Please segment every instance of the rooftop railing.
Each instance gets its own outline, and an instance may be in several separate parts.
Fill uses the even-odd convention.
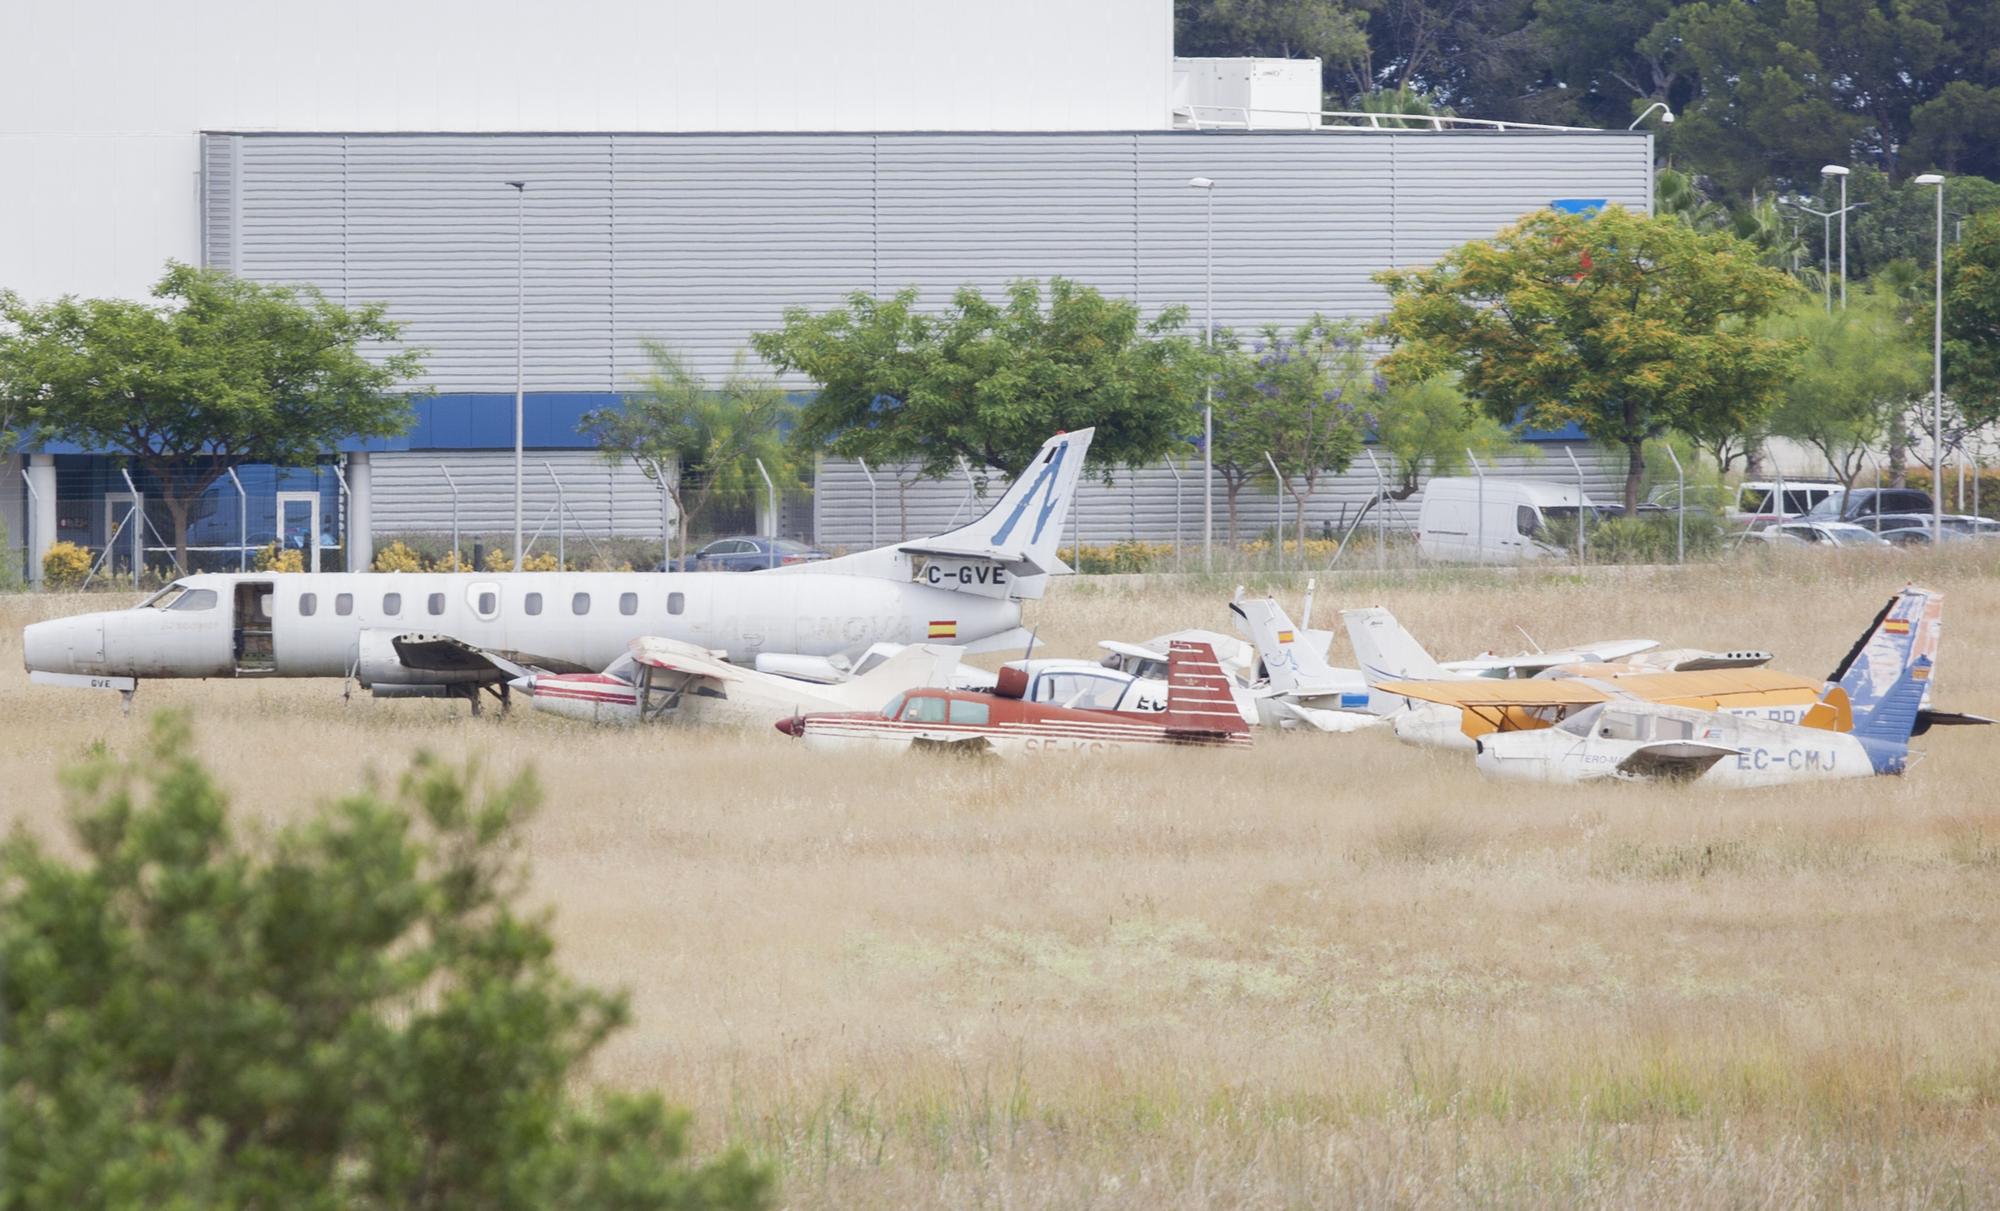
[[[1461,130],[1528,131],[1575,133],[1601,133],[1595,128],[1469,118],[1451,116],[1353,111],[1294,111],[1257,107],[1202,105],[1184,105],[1173,108],[1175,126],[1193,129],[1309,129],[1338,132],[1353,131]]]

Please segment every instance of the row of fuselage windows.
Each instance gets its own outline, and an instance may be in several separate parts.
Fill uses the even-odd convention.
[[[476,594],[471,600],[475,613],[483,620],[499,616],[501,605],[498,591],[486,590]],[[385,617],[400,617],[403,610],[403,593],[391,592],[382,595],[380,614]],[[540,616],[544,611],[544,594],[529,591],[520,598],[520,609],[527,616]],[[444,615],[447,605],[447,593],[430,593],[423,598],[424,612],[432,617]],[[333,614],[343,617],[353,615],[355,606],[355,593],[338,593],[332,597]],[[589,616],[593,609],[592,594],[580,592],[571,595],[570,610],[574,616]],[[625,591],[616,598],[620,615],[633,616],[639,612],[639,594]],[[306,592],[299,597],[299,615],[306,617],[315,616],[319,604],[316,593]],[[679,615],[685,611],[685,593],[672,591],[666,597],[666,614]]]

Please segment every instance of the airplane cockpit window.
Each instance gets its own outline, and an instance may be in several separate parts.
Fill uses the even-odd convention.
[[[385,616],[392,617],[399,615],[401,607],[401,597],[399,593],[385,593],[382,602],[382,612]]]
[[[1076,673],[1047,673],[1038,680],[1033,700],[1075,709],[1111,710],[1117,706],[1125,691],[1126,683],[1120,679]]]
[[[148,608],[164,610],[173,608],[175,602],[189,590],[184,583],[176,582],[165,587],[140,604],[140,608]]]
[[[542,611],[542,595],[536,591],[525,594],[523,601],[523,607],[524,613],[530,616],[538,616]]]
[[[620,614],[630,616],[636,614],[638,609],[638,594],[631,592],[626,592],[621,594],[619,601]]]
[[[1594,734],[1597,738],[1626,741],[1644,740],[1644,718],[1629,711],[1607,709],[1600,715]]]
[[[1557,724],[1557,729],[1578,736],[1592,736],[1595,732],[1597,720],[1603,710],[1603,704],[1597,704],[1588,707]]]
[[[902,717],[903,721],[908,722],[941,724],[946,721],[946,700],[939,697],[912,697],[907,701]]]
[[[353,611],[354,599],[352,593],[340,593],[335,596],[334,606],[336,615],[343,616],[350,616]]]
[[[882,711],[882,717],[893,721],[899,717],[907,695],[897,695],[886,704]]]
[[[635,658],[628,653],[619,657],[603,670],[605,675],[624,681],[637,682],[639,665]]]
[[[590,611],[591,601],[589,593],[575,593],[572,600],[572,613],[579,616],[587,615]]]
[[[316,611],[316,594],[308,592],[300,595],[299,602],[299,612],[302,617],[311,617]]]
[[[213,589],[188,589],[177,596],[167,608],[177,611],[201,611],[215,608],[219,597]]]
[[[1694,735],[1695,724],[1692,720],[1663,716],[1655,716],[1652,720],[1651,739],[1655,741],[1678,741],[1691,740]]]
[[[990,704],[985,702],[959,699],[952,699],[949,703],[949,722],[955,725],[985,726],[990,723]]]
[[[445,610],[445,593],[433,593],[428,595],[427,602],[427,612],[433,616],[441,616]]]
[[[685,604],[685,594],[681,592],[670,592],[667,599],[667,612],[671,615],[679,615],[684,612]]]

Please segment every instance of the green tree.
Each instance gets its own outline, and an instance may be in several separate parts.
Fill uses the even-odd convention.
[[[670,494],[677,510],[681,558],[685,564],[693,523],[713,503],[754,499],[764,485],[758,462],[778,485],[790,488],[802,484],[801,470],[783,434],[795,411],[784,391],[768,379],[750,373],[741,354],[720,388],[713,388],[668,347],[650,342],[646,348],[653,367],[642,392],[628,398],[618,407],[594,410],[582,416],[578,429],[594,438],[607,462],[628,458]]]
[[[222,273],[172,263],[152,292],[157,302],[64,298],[38,306],[0,295],[0,379],[24,407],[26,420],[42,438],[71,441],[124,455],[144,471],[170,512],[177,562],[185,569],[188,527],[195,504],[232,464],[251,462],[296,465],[313,461],[343,439],[392,436],[410,424],[408,401],[396,391],[423,371],[423,351],[403,348],[371,359],[362,350],[395,344],[402,330],[380,305],[339,306],[312,289],[262,285]]]
[[[1962,240],[1947,248],[1944,269],[1943,377],[1951,399],[1972,427],[1982,427],[2000,418],[2000,209],[1980,214],[1966,223]],[[1915,309],[1918,330],[1927,336],[1932,330],[1934,316],[1931,274],[1926,273],[1911,282],[1912,292],[1920,300]]]
[[[1495,421],[1553,428],[1576,422],[1592,439],[1626,449],[1625,510],[1635,512],[1644,475],[1644,443],[1672,429],[1695,434],[1748,427],[1774,403],[1795,350],[1756,331],[1754,324],[1792,288],[1784,275],[1756,264],[1754,251],[1727,234],[1698,232],[1673,219],[1644,217],[1614,206],[1591,217],[1540,211],[1488,240],[1461,245],[1431,267],[1379,274],[1392,299],[1382,326],[1395,346],[1380,364],[1388,381],[1406,383],[1457,370],[1463,387]]]
[[[1469,401],[1453,376],[1445,375],[1390,386],[1375,400],[1373,416],[1377,447],[1394,457],[1399,483],[1389,494],[1399,501],[1415,494],[1423,479],[1456,474],[1468,466],[1468,455],[1494,455],[1514,445],[1513,435]]]
[[[234,835],[225,797],[193,755],[186,722],[171,713],[154,719],[149,753],[121,762],[100,749],[71,772],[76,862],[18,833],[0,849],[0,941],[7,1048],[0,1107],[0,1208],[235,1208],[742,1208],[763,1205],[767,1175],[734,1152],[702,1165],[686,1160],[686,1119],[654,1097],[572,1092],[592,1053],[629,1018],[625,998],[576,985],[557,968],[545,917],[521,912],[520,822],[538,797],[527,777],[489,794],[475,790],[476,776],[419,756],[392,801],[363,790],[255,847]]]
[[[1317,314],[1293,329],[1268,328],[1246,349],[1234,349],[1221,368],[1217,397],[1230,402],[1232,415],[1243,418],[1230,435],[1231,462],[1239,467],[1268,468],[1266,454],[1281,473],[1277,484],[1293,497],[1298,542],[1306,539],[1306,509],[1315,485],[1326,473],[1344,471],[1361,449],[1371,380],[1359,330],[1353,324],[1335,323]],[[1235,493],[1231,494],[1231,533],[1235,532]]]
[[[1817,449],[1841,480],[1850,487],[1910,400],[1927,385],[1929,361],[1891,295],[1879,290],[1852,291],[1848,308],[1827,313],[1816,298],[1801,298],[1767,321],[1766,332],[1802,349],[1795,371],[1786,378],[1780,400],[1769,421],[1770,431]]]
[[[1002,304],[963,288],[942,313],[921,312],[914,289],[883,299],[855,293],[846,306],[816,315],[798,307],[785,312],[782,329],[755,335],[755,351],[780,371],[800,373],[821,386],[818,395],[800,410],[794,437],[799,446],[884,465],[915,461],[932,477],[954,471],[960,458],[1016,476],[1053,432],[1095,426],[1088,464],[1099,469],[1153,462],[1182,444],[1198,424],[1197,398],[1207,360],[1201,347],[1182,332],[1186,309],[1173,306],[1145,324],[1136,305],[1062,278],[1053,278],[1045,295],[1036,281],[1016,281]]]

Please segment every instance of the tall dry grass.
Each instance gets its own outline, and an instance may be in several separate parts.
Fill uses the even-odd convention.
[[[779,736],[596,731],[534,716],[472,720],[450,703],[342,701],[337,683],[147,684],[141,706],[190,706],[203,747],[252,823],[281,821],[422,745],[506,773],[532,763],[548,794],[531,836],[536,892],[554,907],[565,960],[582,978],[632,989],[638,1022],[605,1053],[600,1075],[690,1104],[708,1138],[739,1137],[779,1163],[790,1206],[1799,1205],[1992,1205],[2000,1196],[2000,780],[1992,734],[1963,728],[1919,741],[1931,755],[1905,778],[1737,796],[1668,787],[1527,788],[1484,783],[1460,756],[1408,749],[1380,735],[1262,737],[1254,751],[1126,755],[1092,764],[809,756]],[[1698,646],[1768,645],[1786,668],[1823,673],[1892,590],[1914,573],[1948,593],[1938,694],[1948,706],[2000,715],[2000,566],[1976,553],[1951,561],[1757,559],[1685,572],[1369,577],[1321,583],[1319,620],[1339,605],[1388,604],[1443,654],[1521,647],[1519,626],[1546,644],[1631,634]],[[57,764],[93,739],[136,742],[113,698],[27,686],[18,664],[19,623],[84,603],[19,597],[0,604],[0,791],[9,817],[37,830],[58,825]],[[1228,584],[1064,582],[1032,614],[1051,653],[1195,624],[1225,629]]]

